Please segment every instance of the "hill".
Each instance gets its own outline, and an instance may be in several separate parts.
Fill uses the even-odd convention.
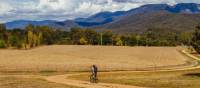
[[[110,29],[116,32],[143,32],[149,28],[161,28],[174,30],[179,31],[189,31],[195,29],[195,27],[199,22],[200,24],[200,14],[192,14],[176,13],[172,13],[164,11],[158,11],[156,12],[151,12],[144,14],[135,14],[127,16],[122,19],[112,22],[108,24],[106,24],[102,26],[96,27],[98,29]]]

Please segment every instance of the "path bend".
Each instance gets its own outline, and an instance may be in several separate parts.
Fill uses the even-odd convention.
[[[52,82],[64,84],[69,85],[80,87],[89,88],[148,88],[146,87],[142,87],[127,85],[116,84],[108,83],[100,83],[94,84],[86,81],[82,81],[78,80],[69,79],[70,76],[81,75],[86,73],[80,73],[78,74],[72,74],[58,75],[45,77],[46,80]],[[188,70],[199,69],[200,67],[200,65],[197,65],[197,66],[185,68],[177,69],[161,70],[157,70],[157,72],[170,71],[181,71]],[[127,72],[125,73],[130,72],[156,72],[154,71],[119,71],[117,72],[102,72],[105,73],[122,73]],[[200,59],[192,55],[184,50],[181,51],[187,56],[198,61],[200,61]]]

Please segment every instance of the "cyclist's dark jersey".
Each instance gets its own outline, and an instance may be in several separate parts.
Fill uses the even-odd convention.
[[[92,68],[92,73],[95,77],[96,79],[98,70],[97,66],[93,65]]]

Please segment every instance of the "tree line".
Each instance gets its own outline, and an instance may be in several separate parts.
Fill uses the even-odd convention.
[[[103,45],[124,46],[167,46],[188,45],[193,45],[195,49],[196,48],[200,48],[200,40],[199,42],[200,36],[200,27],[198,26],[196,31],[194,32],[179,32],[173,31],[169,29],[159,28],[150,28],[145,31],[146,32],[138,33],[125,33],[121,34],[112,32],[111,30],[107,30],[99,32],[96,31],[91,29],[75,28],[73,28],[69,31],[57,30],[47,26],[35,26],[30,24],[23,29],[10,29],[8,30],[4,24],[0,24],[0,48],[13,48],[24,49],[28,49],[43,45],[61,44],[64,45]]]
[[[192,43],[191,44],[196,51],[200,54],[200,25],[198,26],[197,26],[195,31],[193,32]]]

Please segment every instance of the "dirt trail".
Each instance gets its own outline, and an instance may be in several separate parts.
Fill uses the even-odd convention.
[[[81,81],[77,80],[68,79],[69,76],[80,75],[85,73],[80,73],[82,74],[70,74],[60,75],[45,77],[45,79],[52,82],[65,84],[70,85],[81,87],[88,88],[147,88],[145,87],[139,87],[135,86],[123,85],[117,84],[107,83],[103,83],[93,84],[89,82],[85,81]],[[162,70],[157,70],[160,71],[177,71],[186,70],[190,70],[200,68],[199,63],[197,66],[186,68],[178,69]],[[130,72],[153,72],[151,71],[120,71],[118,72],[102,72],[105,73],[122,73],[127,72],[125,73]],[[200,61],[200,59],[190,54],[183,50],[182,52],[187,56],[194,59],[198,61]]]
[[[60,75],[47,77],[46,80],[57,83],[60,83],[70,85],[81,87],[88,88],[147,88],[145,87],[139,87],[135,86],[123,85],[118,84],[104,83],[99,83],[95,84],[85,81],[81,81],[69,79],[67,79],[67,77],[77,75],[81,75],[79,74],[68,74],[64,75]]]

